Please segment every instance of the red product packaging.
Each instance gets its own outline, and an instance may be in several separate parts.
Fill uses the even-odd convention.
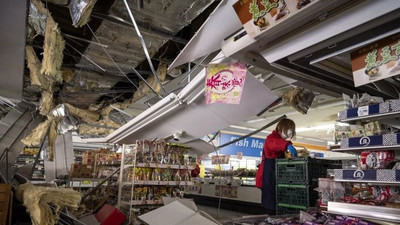
[[[118,225],[122,224],[125,221],[126,217],[125,215],[116,208],[113,206],[106,204],[98,211],[98,212],[95,216],[98,221],[101,225]]]
[[[361,169],[383,169],[387,167],[389,163],[393,162],[394,158],[394,151],[390,150],[386,151],[365,151],[361,153]]]

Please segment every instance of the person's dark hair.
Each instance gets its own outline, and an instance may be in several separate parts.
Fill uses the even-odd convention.
[[[293,121],[290,119],[284,118],[279,121],[275,129],[278,133],[282,133],[287,134],[288,129],[289,130],[292,130],[292,137],[290,138],[294,138],[296,135],[296,127],[294,121]]]

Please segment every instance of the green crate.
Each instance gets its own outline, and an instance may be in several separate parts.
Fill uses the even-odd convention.
[[[299,214],[300,211],[306,211],[307,209],[307,207],[305,206],[294,205],[290,204],[278,203],[276,209],[276,211],[277,215],[294,214]]]
[[[306,206],[308,207],[311,206],[315,206],[316,202],[318,198],[318,192],[313,190],[312,186],[307,185],[303,185],[283,184],[277,184],[276,199],[277,203]]]
[[[293,159],[277,159],[276,164],[276,184],[303,184],[312,185],[316,183],[311,181],[318,179],[326,177],[327,169],[341,169],[341,161],[335,160],[337,161],[326,160],[307,158],[297,158]]]

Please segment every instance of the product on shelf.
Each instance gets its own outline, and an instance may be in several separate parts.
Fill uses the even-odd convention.
[[[394,151],[390,150],[386,151],[363,151],[361,154],[361,169],[385,169],[388,165],[394,161]]]

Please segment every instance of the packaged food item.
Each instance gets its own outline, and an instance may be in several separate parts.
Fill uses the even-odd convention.
[[[363,151],[361,154],[361,169],[383,169],[387,167],[390,163],[394,161],[394,151],[390,150],[386,150],[388,151]]]

